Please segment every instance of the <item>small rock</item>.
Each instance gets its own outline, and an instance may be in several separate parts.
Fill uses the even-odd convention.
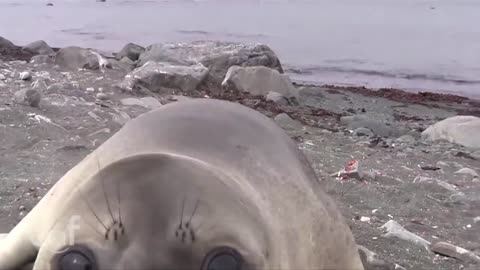
[[[412,144],[416,142],[416,140],[413,136],[409,135],[404,135],[399,137],[395,140],[400,143]]]
[[[85,91],[89,92],[93,92],[96,90],[92,87],[90,87],[85,89],[87,90]]]
[[[41,100],[41,96],[39,92],[37,90],[31,89],[23,89],[19,91],[17,91],[14,95],[14,101],[19,104],[28,105],[34,107],[38,107]]]
[[[32,79],[32,74],[30,72],[24,71],[26,72],[21,72],[19,75],[19,79],[22,80],[28,80]]]
[[[112,116],[112,120],[117,123],[121,125],[122,126],[124,125],[131,119],[129,115],[126,113],[122,111],[119,111],[118,114],[111,114]]]
[[[0,80],[6,80],[6,77],[2,74],[0,74]]]
[[[36,56],[32,56],[30,60],[30,63],[35,64],[41,65],[48,64],[54,64],[55,60],[55,59],[54,55],[34,55]]]
[[[0,89],[6,88],[7,86],[7,84],[0,82]]]
[[[478,178],[479,177],[478,173],[474,170],[469,168],[463,168],[455,172],[455,173],[459,174],[463,174],[470,175],[475,178]]]
[[[298,122],[292,119],[288,114],[284,113],[280,113],[274,117],[274,121],[280,126],[285,129],[301,129],[302,125]]]
[[[396,238],[411,242],[425,247],[426,249],[431,244],[430,242],[410,232],[404,228],[397,222],[393,220],[390,220],[387,222],[382,226],[380,228],[384,229],[387,231],[383,236],[383,237],[388,238]]]
[[[473,219],[474,223],[479,223],[480,221],[480,216],[478,216]]]
[[[465,263],[480,263],[480,257],[476,255],[472,252],[463,248],[444,242],[438,242],[434,244],[430,247],[431,251],[442,255],[450,257],[455,258]]]
[[[277,92],[271,91],[266,95],[266,100],[268,101],[272,101],[280,105],[289,105],[289,100],[283,95]]]
[[[377,254],[369,250],[365,247],[360,245],[358,245],[358,249],[362,263],[365,268],[365,269],[394,270],[402,270],[406,269],[404,268],[399,265],[393,263],[387,262],[379,258]]]
[[[46,6],[54,6],[54,4],[52,3],[47,3]]]
[[[96,98],[100,100],[107,100],[108,98],[108,96],[104,93],[97,93]]]
[[[25,211],[26,209],[26,207],[22,205],[22,206],[19,207],[19,211]]]
[[[372,131],[370,129],[362,127],[355,129],[353,133],[357,136],[365,136],[369,137],[374,135]]]

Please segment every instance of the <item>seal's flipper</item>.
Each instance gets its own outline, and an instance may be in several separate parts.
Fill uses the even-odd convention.
[[[19,227],[14,228],[14,230],[8,234],[0,233],[0,269],[13,269],[32,269],[34,265],[30,265],[35,259],[37,251],[30,241],[24,237],[19,234],[20,225]]]

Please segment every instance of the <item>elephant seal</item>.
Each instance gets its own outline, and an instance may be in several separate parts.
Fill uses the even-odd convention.
[[[349,269],[361,270],[363,267],[353,235],[333,200],[322,191],[315,173],[295,143],[272,120],[250,108],[232,102],[210,99],[195,99],[166,105],[141,115],[126,123],[121,129],[64,175],[0,244],[0,269],[17,269],[29,263],[37,270],[96,269]]]

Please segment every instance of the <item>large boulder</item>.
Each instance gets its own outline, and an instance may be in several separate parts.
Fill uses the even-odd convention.
[[[432,125],[422,132],[422,139],[429,141],[445,140],[454,143],[462,145],[466,147],[475,148],[480,148],[480,118],[473,116],[455,116],[447,118]]]
[[[222,87],[231,90],[246,92],[256,96],[260,95],[263,96],[267,96],[271,92],[276,92],[288,98],[297,96],[297,90],[293,85],[288,75],[282,74],[276,70],[263,66],[245,67],[235,66],[229,67],[229,69],[222,83]]]
[[[65,68],[74,69],[78,69],[83,68],[95,70],[100,68],[101,59],[99,58],[99,54],[94,53],[90,50],[74,46],[69,46],[71,47],[66,47],[59,50],[56,55],[55,60],[55,64]]]
[[[155,62],[151,61],[138,68],[126,75],[124,80],[120,83],[119,87],[127,91],[136,91],[145,92],[145,90],[155,92],[159,92],[167,94],[177,91],[186,92],[190,92],[196,89],[208,73],[208,69],[201,64],[192,65],[190,66],[176,65],[171,63],[159,62]]]
[[[137,67],[141,66],[149,61],[160,62],[166,62],[178,65],[195,65],[200,63],[209,69],[208,79],[219,86],[231,66],[240,66],[244,67],[251,66],[264,66],[269,67],[283,74],[283,70],[280,61],[273,51],[268,46],[261,44],[246,44],[229,42],[211,41],[193,41],[195,42],[177,44],[173,43],[155,44],[151,45],[146,48],[145,52],[140,55],[137,65]]]
[[[133,44],[134,43],[129,43],[125,45],[120,52],[115,55],[115,59],[120,60],[125,57],[133,61],[137,61],[140,55],[145,52],[145,48],[139,45]]]
[[[16,46],[10,41],[0,36],[0,48],[15,48]]]
[[[43,55],[47,55],[55,53],[53,49],[44,41],[43,40],[39,40],[31,43],[23,47],[22,50],[23,50],[36,54]]]

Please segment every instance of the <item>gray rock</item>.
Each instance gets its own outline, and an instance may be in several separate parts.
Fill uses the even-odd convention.
[[[369,250],[365,247],[364,246],[358,245],[358,249],[362,262],[363,266],[367,269],[390,270],[406,270],[405,268],[397,264],[385,261],[379,258],[379,256],[375,253]]]
[[[169,63],[157,62],[149,62],[126,75],[124,80],[119,86],[123,89],[128,91],[147,90],[154,92],[159,92],[172,94],[168,92],[179,90],[185,92],[190,92],[196,89],[208,73],[208,69],[200,64],[189,66],[174,65]]]
[[[38,107],[40,103],[41,99],[41,94],[37,91],[33,89],[23,89],[19,91],[17,91],[14,95],[14,101],[19,104],[26,105],[34,107]]]
[[[340,120],[342,124],[347,126],[350,129],[354,130],[358,128],[368,128],[376,135],[384,137],[397,136],[400,132],[394,128],[386,125],[386,124],[378,120],[372,119],[367,116],[363,115],[356,115],[352,116],[342,116]]]
[[[26,72],[22,72],[20,73],[18,78],[21,80],[31,80],[32,78],[32,74],[30,72],[24,71]]]
[[[466,146],[464,147],[479,148],[480,150],[480,136],[477,135],[480,134],[480,117],[460,115],[462,116],[453,116],[438,122],[432,125],[422,132],[421,136],[424,140],[428,141],[432,141],[444,140],[461,145]]]
[[[135,65],[135,62],[131,60],[131,59],[127,57],[123,57],[123,58],[119,60],[119,62],[125,64],[134,66],[132,65]]]
[[[125,98],[121,100],[121,104],[128,106],[140,106],[149,109],[153,109],[162,106],[162,104],[156,99],[152,97],[145,97],[141,98]]]
[[[107,100],[108,98],[108,96],[104,93],[97,93],[96,96],[97,99],[102,100]]]
[[[131,118],[127,113],[122,111],[118,111],[117,113],[111,113],[112,117],[112,121],[113,121],[117,123],[122,126],[126,124]]]
[[[285,129],[300,129],[302,128],[302,124],[297,121],[294,120],[289,116],[285,113],[280,113],[274,117],[274,121],[281,127]]]
[[[413,183],[434,183],[446,190],[453,192],[457,192],[457,188],[455,186],[444,181],[431,178],[422,176],[417,176],[413,181]]]
[[[2,74],[0,74],[0,80],[6,80],[6,77]]]
[[[54,64],[55,62],[55,56],[53,55],[35,55],[30,59],[30,63],[43,65],[46,64]]]
[[[280,105],[289,105],[290,103],[288,99],[283,95],[277,92],[271,91],[266,95],[266,100],[274,102]]]
[[[39,40],[31,43],[23,47],[22,50],[23,50],[36,54],[44,55],[53,54],[55,53],[53,49],[44,41],[43,40]]]
[[[6,84],[2,82],[0,82],[0,89],[3,89],[7,87],[7,84]]]
[[[465,263],[473,263],[480,264],[480,257],[476,255],[472,252],[463,248],[444,242],[437,242],[430,247],[430,250],[435,253],[450,257],[455,258]]]
[[[59,50],[56,55],[55,59],[55,63],[61,67],[71,69],[78,69],[82,68],[95,70],[100,68],[100,60],[97,54],[93,53],[91,50],[80,48],[81,47],[69,46],[71,47],[66,47]]]
[[[409,135],[404,135],[399,137],[395,140],[400,143],[410,144],[414,144],[416,141],[416,140],[413,136]]]
[[[431,244],[430,242],[410,232],[404,228],[397,222],[393,220],[390,220],[380,227],[380,228],[386,230],[386,233],[381,237],[390,238],[396,238],[414,243],[415,244],[420,245],[426,248]]]
[[[225,88],[231,90],[246,92],[256,96],[265,96],[272,91],[276,92],[288,98],[292,96],[294,97],[298,96],[297,90],[293,85],[288,76],[268,67],[262,66],[247,67],[233,66],[228,69],[228,71],[221,85]]]
[[[108,59],[109,64],[111,68],[111,69],[118,70],[126,72],[130,72],[134,70],[135,68],[135,66],[131,60],[125,57],[119,61],[115,59]],[[127,63],[123,59],[128,59],[131,63]]]
[[[361,127],[359,128],[358,128],[354,130],[354,134],[357,136],[367,136],[369,137],[374,135],[372,131],[370,129],[362,127]]]
[[[283,74],[283,70],[279,60],[275,54],[268,46],[260,44],[246,44],[230,42],[210,41],[193,41],[195,42],[176,44],[177,43],[154,44],[147,47],[144,53],[140,55],[137,67],[143,65],[149,61],[162,62],[167,62],[179,65],[193,65],[201,63],[209,69],[208,80],[219,86],[230,67],[235,65],[242,66],[265,66],[275,69]]]
[[[476,176],[478,179],[479,175],[475,170],[474,170],[470,168],[463,168],[459,170],[454,173],[461,174],[463,174],[470,175],[475,178]]]
[[[138,60],[140,55],[145,52],[145,48],[139,45],[133,44],[134,43],[129,43],[124,46],[120,52],[116,54],[115,59],[120,60],[126,57],[127,58],[133,61],[134,61]]]
[[[12,42],[0,36],[0,48],[12,48],[16,47]]]

